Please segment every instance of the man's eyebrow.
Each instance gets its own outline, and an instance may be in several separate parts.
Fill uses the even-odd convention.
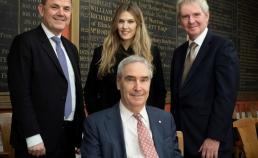
[[[124,77],[126,78],[136,78],[136,77],[131,75],[127,75],[127,76]]]
[[[141,79],[148,80],[151,78],[148,76],[142,76]]]

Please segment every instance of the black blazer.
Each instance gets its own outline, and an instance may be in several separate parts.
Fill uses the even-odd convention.
[[[231,41],[215,35],[209,31],[206,36],[196,58],[186,79],[183,85],[181,87],[181,81],[186,53],[188,46],[188,42],[184,43],[174,51],[171,68],[171,94],[172,112],[173,112],[178,130],[182,130],[184,134],[185,147],[185,151],[193,155],[198,155],[198,151],[205,138],[211,138],[220,141],[220,146],[219,151],[222,152],[226,150],[229,151],[232,147],[232,116],[237,95],[239,80],[239,61],[237,53]],[[219,157],[223,157],[223,153],[222,155]]]
[[[89,71],[86,83],[84,89],[84,97],[86,105],[87,110],[89,114],[108,108],[117,103],[120,99],[120,93],[117,89],[116,82],[116,73],[119,62],[128,56],[134,54],[130,47],[126,52],[121,45],[118,53],[116,55],[116,63],[113,68],[113,72],[108,74],[101,79],[98,78],[97,75],[99,67],[99,61],[101,57],[102,50],[102,46],[95,49],[94,52]],[[151,83],[149,97],[147,103],[150,105],[155,105],[160,108],[164,110],[166,93],[164,80],[162,68],[159,51],[157,47],[152,47],[153,63],[155,69]]]
[[[122,120],[120,114],[119,106],[116,105],[108,109],[93,114],[88,117],[87,118],[84,123],[84,135],[81,150],[82,158],[126,158],[126,150],[124,138]],[[181,158],[180,152],[178,148],[178,143],[176,139],[176,129],[175,125],[174,120],[171,114],[164,111],[147,105],[146,110],[148,115],[154,143],[157,152],[160,158]]]
[[[64,108],[67,90],[67,81],[63,73],[60,65],[53,49],[46,35],[41,26],[23,34],[16,36],[11,46],[9,55],[8,56],[8,81],[11,100],[13,113],[11,135],[11,143],[14,148],[23,148],[27,150],[25,138],[32,136],[36,134],[40,134],[46,147],[46,151],[49,152],[55,151],[60,141],[60,134],[64,120]],[[81,142],[82,127],[82,123],[85,115],[83,109],[83,96],[80,77],[78,52],[75,46],[69,41],[63,37],[61,37],[62,42],[66,50],[72,65],[74,72],[76,91],[76,109],[74,119],[74,140],[73,145],[79,147]]]

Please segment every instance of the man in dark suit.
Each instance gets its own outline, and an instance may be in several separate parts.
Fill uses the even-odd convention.
[[[82,158],[124,158],[129,157],[133,158],[152,157],[148,154],[152,153],[155,158],[174,158],[181,157],[178,147],[176,136],[175,125],[171,114],[157,108],[145,105],[149,94],[150,84],[152,76],[152,66],[142,57],[134,55],[126,58],[120,62],[117,72],[117,87],[120,91],[121,97],[119,104],[108,109],[89,115],[84,124],[84,135],[81,150]],[[141,129],[145,128],[146,133],[144,135],[147,140],[148,137],[148,151],[146,152],[146,147],[141,142],[143,141],[143,137],[141,137]],[[136,115],[140,117],[138,121]]]
[[[72,7],[71,0],[42,0],[38,7],[39,12],[42,17],[42,24],[35,29],[16,36],[11,46],[8,58],[8,81],[13,112],[11,136],[11,143],[15,150],[16,158],[31,158],[35,157],[58,158],[71,158],[75,157],[75,152],[79,149],[81,141],[83,120],[85,116],[83,108],[83,97],[80,78],[79,63],[79,59],[78,52],[75,46],[60,34],[70,22],[71,13]],[[61,43],[55,42],[53,37],[60,40],[61,37]]]
[[[182,130],[184,135],[185,157],[193,158],[197,157],[210,158],[222,158],[231,157],[231,153],[233,145],[232,134],[232,116],[237,95],[239,80],[239,61],[237,53],[231,41],[213,34],[207,27],[209,19],[209,8],[206,0],[179,0],[177,4],[178,14],[178,18],[182,26],[188,34],[189,40],[180,46],[174,51],[171,68],[171,96],[172,110],[178,130]]]

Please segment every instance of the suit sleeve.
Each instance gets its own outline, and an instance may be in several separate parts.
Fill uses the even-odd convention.
[[[175,158],[179,158],[183,157],[181,155],[181,151],[179,149],[178,141],[176,135],[176,125],[174,121],[174,119],[171,113],[170,115],[171,124],[172,130],[171,128],[172,132],[171,131],[172,136],[173,140],[172,139],[173,143],[173,148],[172,152],[173,150],[173,156],[171,156]]]
[[[222,46],[219,51],[216,57],[215,69],[216,77],[216,94],[214,102],[213,111],[208,129],[208,137],[221,141],[223,140],[225,135],[231,126],[232,120],[232,116],[236,100],[239,83],[239,61],[237,53],[231,41],[223,42]]]
[[[97,135],[98,133],[97,129],[96,131],[96,126],[93,122],[86,119],[84,123],[83,139],[82,141],[81,150],[81,154],[82,158],[100,158],[104,156],[101,156],[101,149],[100,144],[98,140],[99,139]]]
[[[78,74],[75,76],[77,76],[76,83],[76,110],[77,118],[79,118],[75,120],[76,122],[76,132],[75,136],[76,142],[76,147],[80,147],[81,146],[82,134],[83,126],[83,122],[86,116],[85,113],[84,108],[83,97],[83,93],[81,79],[80,66],[80,62],[79,58],[78,51],[75,45],[73,45],[73,51],[75,55],[76,61],[76,66]]]
[[[14,118],[19,125],[19,134],[25,137],[29,137],[40,133],[40,129],[37,121],[35,112],[33,106],[31,85],[32,81],[32,60],[31,49],[29,41],[22,36],[17,36],[14,40],[11,46],[10,51],[8,55],[8,83],[13,113],[16,115],[12,115],[16,118]]]
[[[170,110],[173,115],[175,114],[175,110],[174,108],[175,102],[174,104],[175,96],[175,86],[174,84],[175,80],[174,82],[175,78],[174,80],[175,72],[174,68],[175,60],[175,54],[176,50],[175,52],[174,50],[171,62],[170,77],[170,87],[171,97],[170,95],[171,99],[170,103],[171,105]]]
[[[153,77],[151,81],[150,92],[149,97],[147,103],[150,105],[155,106],[161,109],[164,109],[165,105],[166,94],[165,83],[163,73],[162,64],[161,62],[159,49],[157,47],[153,47],[152,49],[153,61],[154,70]]]
[[[101,57],[102,48],[101,50],[100,46],[98,49],[97,47],[94,51],[93,57],[91,62],[89,71],[84,89],[84,96],[86,107],[88,114],[90,114],[94,112],[99,111],[98,106],[97,108],[98,102],[98,93],[99,87],[98,89],[99,84],[99,80],[97,76],[98,73],[99,63],[98,63]]]

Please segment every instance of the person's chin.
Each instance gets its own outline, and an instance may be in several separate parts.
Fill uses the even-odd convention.
[[[122,37],[123,41],[129,41],[133,38],[131,37],[126,36]]]
[[[134,105],[136,107],[140,107],[144,105],[145,103],[146,102],[142,99],[136,99],[138,100],[134,100],[132,103],[132,105]]]
[[[60,29],[64,29],[66,27],[66,23],[64,22],[57,22],[53,24],[54,27]]]

